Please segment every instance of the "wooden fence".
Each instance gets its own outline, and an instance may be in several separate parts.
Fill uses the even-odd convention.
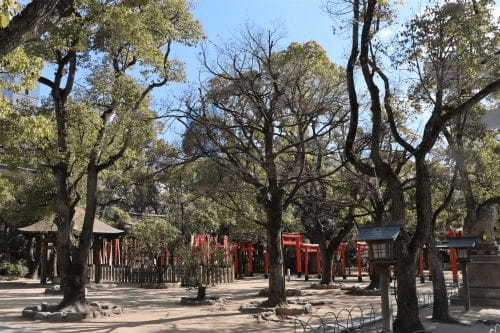
[[[115,266],[101,265],[101,283],[132,284],[141,284],[151,285],[165,283],[175,283],[179,282],[184,286],[194,286],[199,282],[205,285],[214,285],[224,283],[230,283],[234,281],[234,270],[232,266],[224,267],[208,268],[201,266],[195,268],[189,267],[183,267],[176,265],[141,267]],[[95,282],[96,265],[89,265],[88,272],[88,277],[90,282]]]

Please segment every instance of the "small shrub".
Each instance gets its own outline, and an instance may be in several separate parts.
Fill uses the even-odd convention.
[[[5,275],[12,276],[21,277],[25,276],[28,272],[28,268],[27,267],[24,263],[23,261],[19,261],[12,263],[8,262],[4,262],[0,263],[0,275]]]

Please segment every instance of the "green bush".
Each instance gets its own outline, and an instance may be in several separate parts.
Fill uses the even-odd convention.
[[[25,276],[28,272],[28,268],[27,267],[24,263],[23,261],[18,261],[13,263],[5,262],[0,263],[0,275],[5,275],[12,276],[21,277]]]

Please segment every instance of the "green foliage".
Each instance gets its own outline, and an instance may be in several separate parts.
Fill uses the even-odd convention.
[[[189,245],[184,244],[177,248],[177,253],[179,260],[179,262],[185,272],[189,272],[190,273],[185,275],[188,281],[186,281],[189,286],[202,286],[203,282],[204,276],[201,272],[207,273],[221,267],[226,267],[231,264],[228,257],[225,249],[219,247],[211,248],[207,246],[200,246],[192,249]]]
[[[4,275],[18,277],[23,277],[28,273],[28,269],[23,260],[12,263],[6,262],[4,262],[0,263],[0,275]]]
[[[53,207],[55,195],[54,190],[54,184],[50,175],[44,174],[32,174],[28,172],[19,170],[9,171],[0,171],[0,222],[5,221],[6,224],[13,227],[19,227],[34,223],[47,214]]]
[[[500,65],[495,56],[500,39],[499,18],[493,15],[494,1],[490,0],[477,1],[451,2],[453,1],[438,2],[427,7],[422,15],[417,16],[409,23],[401,34],[400,60],[394,64],[398,66],[408,66],[418,78],[409,96],[416,104],[424,102],[433,104],[432,98],[436,90],[444,90],[443,101],[455,105],[470,97],[469,92],[488,83],[497,78],[497,74],[500,69]]]
[[[170,242],[171,242],[178,236],[178,230],[168,221],[164,219],[152,218],[147,218],[133,225],[131,237],[138,240],[138,247],[134,248],[135,255],[142,255],[154,260],[160,255],[163,248],[167,248]]]
[[[104,214],[104,218],[109,221],[110,221],[115,225],[119,225],[124,223],[128,223],[132,222],[132,218],[131,217],[127,212],[123,210],[118,207],[110,207],[105,210]]]

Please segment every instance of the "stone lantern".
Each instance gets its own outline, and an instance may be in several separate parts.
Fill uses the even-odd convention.
[[[384,323],[384,333],[389,333],[393,332],[392,327],[392,310],[389,298],[389,280],[388,267],[396,262],[395,243],[401,232],[401,225],[387,225],[389,226],[360,228],[358,234],[357,240],[367,242],[370,263],[374,264],[380,273],[380,283],[382,310],[382,314]]]
[[[458,259],[462,266],[463,283],[464,283],[463,291],[465,310],[469,310],[470,306],[470,291],[467,271],[469,266],[467,264],[470,260],[470,250],[476,246],[476,238],[454,238],[449,240],[448,244],[449,248],[456,248],[457,252]]]

